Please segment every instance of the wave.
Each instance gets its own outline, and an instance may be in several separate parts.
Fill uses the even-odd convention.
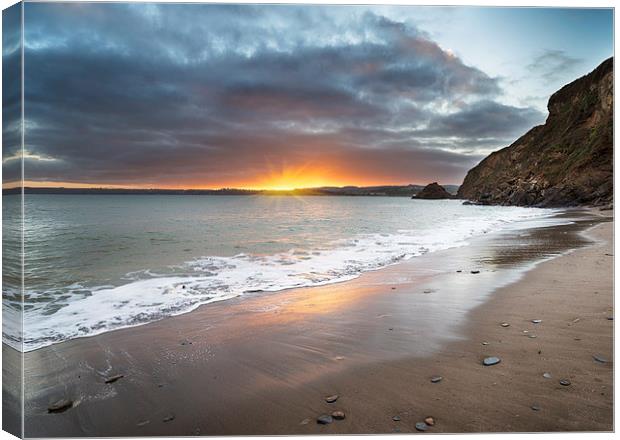
[[[117,329],[141,325],[167,317],[189,312],[202,305],[259,292],[273,292],[292,288],[316,286],[351,280],[370,270],[374,270],[427,253],[466,245],[471,237],[508,227],[527,227],[532,225],[521,221],[548,217],[554,211],[519,208],[500,210],[492,217],[461,217],[422,231],[402,229],[392,234],[365,234],[335,241],[315,249],[292,249],[287,252],[270,255],[239,254],[231,257],[206,256],[185,262],[171,269],[169,273],[154,273],[150,270],[128,273],[123,284],[116,286],[103,286],[88,288],[75,284],[64,289],[67,293],[51,302],[37,302],[36,298],[50,293],[29,291],[25,293],[29,301],[25,306],[24,320],[23,351],[29,351],[70,339],[91,336]],[[20,349],[19,336],[10,333],[5,326],[2,337],[5,343]]]

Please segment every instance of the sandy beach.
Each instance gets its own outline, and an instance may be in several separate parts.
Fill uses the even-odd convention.
[[[613,224],[610,211],[569,211],[564,216],[577,220],[570,224],[493,234],[473,240],[469,246],[428,254],[339,284],[269,293],[206,305],[190,313],[148,324],[57,344],[25,354],[26,400],[26,436],[89,436],[366,433],[416,432],[415,424],[432,415],[436,423],[427,432],[562,431],[609,431],[613,429]],[[48,413],[48,405],[62,398],[73,400],[73,407],[61,413]],[[316,424],[318,415],[343,411],[347,417],[327,425]],[[482,366],[483,358],[496,355],[502,362],[493,366]],[[324,401],[328,395],[339,395],[334,404]],[[109,384],[106,379],[118,374],[124,376]],[[432,376],[442,376],[441,382],[431,383]]]

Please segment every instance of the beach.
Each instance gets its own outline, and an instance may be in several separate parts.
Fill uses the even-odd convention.
[[[612,431],[613,427],[613,223],[610,212],[581,210],[563,214],[576,220],[569,224],[487,234],[471,240],[470,245],[433,252],[379,270],[366,272],[354,280],[322,286],[256,294],[202,306],[191,312],[142,325],[52,345],[25,353],[26,436],[86,436],[371,433],[416,432],[415,425],[431,415],[435,422],[427,432],[467,432]],[[316,424],[317,416],[342,410],[347,418],[325,425]],[[71,399],[73,407],[61,413],[48,413],[48,406],[59,399]],[[482,366],[482,360],[492,355],[502,359],[498,365]],[[326,403],[325,396],[338,395],[336,402]],[[442,381],[431,383],[432,376],[442,376]],[[123,376],[108,384],[110,377]]]

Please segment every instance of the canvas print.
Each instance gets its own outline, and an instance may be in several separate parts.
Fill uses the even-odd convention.
[[[614,9],[608,8],[371,5],[25,2],[3,10],[2,379],[3,429],[18,437],[92,437],[613,431],[613,199]]]

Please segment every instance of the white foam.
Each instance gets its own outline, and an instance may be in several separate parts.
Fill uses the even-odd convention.
[[[290,288],[313,286],[350,280],[366,271],[378,269],[426,253],[466,245],[468,238],[505,227],[528,227],[519,220],[538,219],[549,216],[554,211],[522,208],[497,208],[487,210],[484,216],[458,217],[422,231],[402,229],[393,234],[365,234],[335,241],[319,249],[295,249],[275,255],[262,256],[241,254],[231,257],[207,256],[181,264],[171,275],[150,273],[147,268],[141,273],[126,274],[127,283],[116,287],[104,286],[92,290],[85,296],[83,286],[74,286],[81,294],[69,295],[62,307],[55,303],[52,311],[49,304],[34,303],[34,307],[24,314],[24,350],[28,351],[69,339],[91,336],[115,329],[140,325],[170,316],[186,313],[201,305],[260,291],[276,291]],[[5,333],[4,340],[15,347],[14,339]],[[34,298],[41,293],[26,292]]]

